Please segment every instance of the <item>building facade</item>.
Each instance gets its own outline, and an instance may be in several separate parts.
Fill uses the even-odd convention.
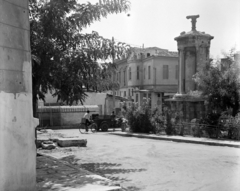
[[[115,95],[127,98],[129,102],[136,102],[140,104],[142,103],[144,97],[150,99],[151,107],[153,108],[158,107],[162,108],[162,105],[164,98],[173,95],[177,93],[178,81],[178,53],[169,51],[165,49],[161,49],[156,47],[151,47],[149,48],[133,48],[131,55],[127,58],[120,60],[116,61],[117,67],[117,71],[113,74],[112,79],[114,82],[118,81],[120,85],[119,89],[111,93]]]

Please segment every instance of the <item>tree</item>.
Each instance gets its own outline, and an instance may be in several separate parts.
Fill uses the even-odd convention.
[[[209,107],[212,111],[214,110],[219,112],[223,111],[232,110],[232,115],[235,116],[239,110],[240,92],[240,78],[239,80],[240,72],[239,64],[234,59],[234,50],[232,50],[227,54],[225,54],[225,58],[220,61],[217,61],[217,63],[212,63],[214,62],[207,63],[206,67],[205,67],[194,76],[194,79],[198,85],[200,90],[201,90],[203,95],[207,97],[207,101],[209,105]]]
[[[48,91],[52,92],[54,89],[54,95],[60,100],[70,105],[78,101],[83,102],[86,97],[85,90],[93,90],[93,91],[109,89],[118,85],[110,81],[110,71],[115,69],[115,65],[106,61],[113,57],[119,57],[124,54],[128,53],[130,47],[124,43],[113,44],[111,40],[101,37],[96,31],[89,34],[82,33],[82,29],[95,21],[107,16],[109,14],[125,12],[129,10],[129,4],[128,0],[100,0],[95,4],[88,3],[84,4],[78,4],[76,0],[30,0],[29,4],[30,14],[30,33],[32,60],[33,86],[33,107],[35,112],[38,98],[44,100],[45,95]],[[100,65],[99,61],[105,62]]]

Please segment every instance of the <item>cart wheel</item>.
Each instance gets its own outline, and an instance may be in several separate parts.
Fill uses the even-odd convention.
[[[95,123],[91,124],[91,130],[92,132],[96,132],[98,129],[97,125],[98,124]]]
[[[100,129],[103,131],[108,131],[109,125],[107,122],[105,122],[100,125]]]

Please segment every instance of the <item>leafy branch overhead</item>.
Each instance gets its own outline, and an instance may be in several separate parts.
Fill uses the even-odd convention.
[[[34,102],[38,99],[44,99],[47,92],[54,90],[54,94],[60,100],[71,105],[74,101],[81,102],[86,98],[85,90],[101,91],[115,87],[118,85],[110,80],[111,76],[109,72],[115,68],[110,61],[114,58],[119,58],[124,55],[128,55],[130,51],[130,47],[124,43],[113,43],[112,40],[104,38],[94,31],[90,34],[86,34],[81,31],[85,28],[90,25],[95,21],[99,21],[102,17],[106,17],[110,14],[129,11],[130,5],[127,0],[100,0],[95,4],[88,3],[82,4],[78,4],[76,0],[30,0],[29,5],[30,15],[30,31],[33,71],[33,90]]]

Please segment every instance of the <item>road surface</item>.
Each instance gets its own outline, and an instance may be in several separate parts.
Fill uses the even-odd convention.
[[[106,133],[97,133],[81,134],[76,130],[61,130],[57,131],[71,137],[78,136],[88,140],[87,147],[73,148],[62,148],[49,152],[54,156],[70,162],[75,165],[114,180],[130,191],[236,191],[240,190],[240,148],[235,148],[225,147],[173,142],[129,137],[124,137],[113,135]]]

